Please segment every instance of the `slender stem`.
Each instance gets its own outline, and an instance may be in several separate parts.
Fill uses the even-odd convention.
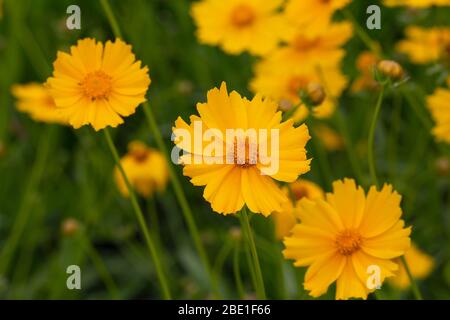
[[[33,202],[35,199],[35,192],[43,176],[48,157],[50,153],[50,148],[52,137],[56,129],[54,126],[49,126],[41,136],[36,150],[37,154],[29,176],[28,183],[23,194],[14,224],[9,235],[2,248],[0,256],[0,274],[7,274],[11,260],[24,231],[33,207]]]
[[[385,88],[384,83],[381,88],[375,108],[370,127],[369,135],[368,140],[368,158],[370,175],[371,179],[371,183],[378,187],[378,182],[375,165],[374,152],[373,147],[374,149],[374,138],[377,121],[380,111],[384,94]]]
[[[137,218],[141,230],[144,235],[146,243],[154,263],[159,282],[162,290],[163,295],[165,299],[171,299],[171,295],[169,289],[166,278],[163,271],[161,263],[160,258],[157,252],[156,247],[150,234],[145,221],[143,213],[138,203],[136,195],[122,166],[120,162],[119,154],[114,144],[112,139],[108,127],[103,130],[106,140],[111,152],[113,155],[115,163],[121,174],[123,178],[130,195],[131,202]]]
[[[123,38],[122,34],[118,23],[112,10],[108,0],[100,0],[101,4],[113,31],[114,35],[118,38],[124,39]]]
[[[213,273],[203,245],[191,210],[177,175],[172,165],[167,148],[164,142],[156,121],[155,117],[147,101],[143,105],[143,109],[149,125],[158,147],[164,155],[168,164],[169,174],[175,194],[180,205],[189,230],[195,246],[200,258],[208,274],[212,285],[216,293],[219,293],[218,288],[215,284]]]
[[[243,299],[245,295],[245,292],[244,287],[242,281],[240,270],[239,255],[239,247],[240,241],[236,240],[238,241],[235,241],[233,259],[233,271],[236,284],[236,288],[239,296],[239,299]]]
[[[255,242],[249,221],[248,215],[247,208],[244,206],[239,215],[243,234],[251,253],[252,263],[254,270],[256,278],[257,288],[256,287],[257,294],[259,299],[266,299],[265,289],[264,282],[261,269]]]
[[[404,266],[408,276],[414,296],[415,296],[416,300],[423,300],[421,293],[412,275],[408,264],[404,256],[403,257],[402,255],[401,260]]]
[[[190,233],[197,251],[207,273],[211,284],[214,291],[219,295],[219,290],[215,284],[214,277],[210,263],[206,254],[206,251],[203,245],[191,210],[176,173],[171,163],[168,152],[163,140],[153,113],[147,101],[143,105],[145,115],[158,147],[165,157],[168,164],[169,175],[177,198],[180,205]],[[109,4],[108,0],[101,0],[103,8],[116,37],[122,38],[121,31],[114,14]]]

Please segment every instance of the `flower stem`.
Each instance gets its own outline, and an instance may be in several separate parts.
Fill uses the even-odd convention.
[[[151,237],[145,221],[143,213],[138,203],[136,195],[122,166],[120,162],[119,154],[114,144],[112,139],[108,127],[103,130],[106,140],[111,152],[113,155],[115,163],[121,174],[123,178],[129,193],[132,205],[142,232],[144,235],[147,246],[154,263],[158,279],[159,280],[163,295],[165,299],[171,299],[171,296],[166,278],[163,271],[160,258],[157,252],[156,247]]]
[[[147,101],[143,105],[145,116],[146,116],[151,130],[159,149],[164,155],[168,164],[169,175],[177,198],[180,205],[190,233],[197,251],[208,275],[211,284],[216,294],[219,294],[219,290],[215,285],[214,277],[211,266],[208,259],[197,228],[193,215],[175,171],[170,162],[170,158],[160,132],[158,128],[156,120],[150,107]],[[110,24],[113,30],[114,35],[119,38],[122,38],[122,34],[118,23],[108,1],[109,0],[101,0],[101,3]]]
[[[379,115],[384,94],[385,89],[385,85],[383,83],[380,91],[377,101],[371,123],[370,128],[368,140],[368,158],[370,175],[371,179],[371,183],[378,187],[378,182],[375,165],[374,154],[374,138],[377,121]]]
[[[237,290],[239,299],[244,299],[245,294],[244,285],[243,286],[240,270],[239,255],[240,251],[239,249],[240,241],[236,240],[234,245],[233,262],[233,271]]]
[[[197,251],[204,266],[208,274],[211,283],[216,294],[219,294],[219,290],[216,285],[211,266],[207,257],[205,249],[203,245],[191,210],[177,175],[171,163],[166,145],[165,145],[153,113],[147,101],[143,105],[144,112],[148,121],[148,123],[156,142],[159,148],[165,157],[168,164],[169,175],[171,180],[174,191],[182,210],[185,219],[190,233]]]
[[[264,282],[261,269],[255,242],[249,221],[248,215],[247,208],[244,206],[239,215],[241,226],[245,241],[246,241],[251,253],[252,263],[253,269],[256,277],[256,281],[257,287],[256,289],[258,298],[263,300],[266,299],[265,289]]]
[[[406,260],[404,254],[401,258],[401,260],[404,266],[408,276],[414,296],[415,296],[416,300],[423,300],[422,295],[412,275],[408,264]]]

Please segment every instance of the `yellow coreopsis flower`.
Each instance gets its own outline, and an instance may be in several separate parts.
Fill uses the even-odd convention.
[[[282,3],[282,0],[203,0],[192,4],[192,15],[197,25],[197,35],[200,42],[206,44],[219,46],[226,52],[232,54],[238,54],[242,52],[247,51],[255,55],[265,55],[276,47],[280,39],[284,25],[283,19],[277,11]]]
[[[427,106],[431,113],[432,117],[436,124],[432,131],[435,136],[437,140],[445,142],[450,144],[450,103],[449,105],[450,97],[450,90],[443,88],[438,88],[433,94],[427,97]],[[449,88],[450,86],[450,76],[447,80]]]
[[[320,83],[327,91],[325,100],[319,105],[312,108],[314,116],[321,119],[329,117],[333,114],[336,108],[334,98],[339,97],[347,84],[347,80],[340,70],[334,67],[318,70],[308,68],[302,69],[298,69],[283,70],[281,66],[273,65],[269,66],[263,62],[255,67],[255,76],[250,83],[250,87],[253,92],[258,93],[278,101],[285,110],[296,106],[301,103],[300,96],[300,92],[305,88],[308,83]],[[301,104],[294,113],[292,117],[295,122],[303,121],[309,114],[309,110],[305,105]]]
[[[335,151],[342,150],[345,144],[344,140],[341,135],[340,135],[333,129],[328,126],[321,124],[320,124],[315,127],[314,132],[316,137],[321,140],[321,141],[325,148],[329,151]]]
[[[30,115],[33,120],[42,122],[64,124],[66,123],[56,107],[54,101],[45,85],[37,83],[32,83],[24,85],[16,85],[12,86],[11,91],[17,100],[16,105],[17,109]]]
[[[282,240],[286,236],[288,236],[291,230],[298,221],[297,209],[297,204],[301,199],[306,198],[311,200],[322,199],[324,198],[324,192],[318,185],[311,181],[302,179],[292,183],[286,188],[284,190],[294,201],[294,205],[291,200],[284,203],[280,212],[274,212],[273,215],[275,226],[275,234],[278,240]]]
[[[145,101],[145,95],[150,84],[147,67],[141,67],[141,62],[136,60],[131,50],[131,46],[118,39],[114,42],[108,41],[104,45],[91,38],[87,38],[78,41],[77,45],[71,47],[70,54],[59,51],[54,66],[53,77],[49,78],[47,82],[54,101],[62,116],[75,128],[79,128],[85,125],[91,125],[97,131],[109,126],[114,127],[124,122],[122,118],[133,114],[138,105]]]
[[[406,28],[406,39],[399,42],[397,46],[398,51],[407,55],[413,63],[424,64],[434,62],[440,59],[450,60],[450,28],[443,27],[427,28],[429,29],[413,26]]]
[[[141,196],[145,197],[149,197],[156,191],[162,191],[166,186],[168,179],[168,170],[165,158],[159,151],[148,147],[143,143],[138,141],[133,141],[128,146],[128,152],[120,161],[121,164],[131,184]],[[126,197],[130,195],[122,175],[117,167],[116,167],[114,171],[115,180],[121,194]]]
[[[384,0],[384,4],[387,6],[392,6],[390,7],[399,6],[406,6],[416,8],[423,8],[433,6],[450,6],[450,0]]]
[[[226,84],[222,83],[220,89],[214,88],[207,93],[207,103],[197,103],[197,109],[200,116],[191,116],[189,125],[179,117],[176,121],[173,130],[175,144],[186,153],[181,159],[184,168],[183,173],[191,178],[191,183],[197,186],[205,186],[203,197],[210,203],[214,211],[224,214],[237,213],[245,204],[253,212],[267,216],[274,211],[280,211],[282,203],[288,199],[274,180],[289,182],[297,180],[298,176],[310,170],[310,161],[306,156],[305,145],[310,138],[305,124],[294,128],[292,120],[282,122],[281,112],[277,112],[277,104],[269,99],[262,99],[261,95],[256,95],[251,101],[241,97],[235,90],[228,95]],[[208,141],[214,140],[215,152],[208,151],[210,143],[200,140],[203,135],[209,135]],[[242,135],[229,136],[232,131],[241,131]],[[259,132],[259,139],[253,139],[251,132]],[[268,133],[265,137],[260,136],[262,132]],[[273,170],[273,164],[277,164],[277,170]],[[271,150],[269,156],[266,149]]]
[[[404,255],[408,265],[413,278],[418,279],[423,279],[427,277],[432,271],[434,266],[434,259],[430,256],[423,252],[412,243],[410,248]],[[396,287],[402,289],[407,289],[410,285],[410,280],[402,262],[398,261],[399,265],[399,269],[394,277],[390,278],[389,282]]]
[[[313,35],[326,32],[332,19],[333,14],[338,10],[343,8],[352,1],[350,0],[328,0],[324,1],[320,0],[289,0],[286,5],[285,12],[286,19],[293,25],[302,29],[307,33]]]
[[[402,212],[400,206],[401,196],[396,192],[392,190],[392,186],[386,184],[379,192],[375,187],[371,187],[366,197],[363,188],[357,187],[353,179],[333,182],[333,193],[327,193],[325,200],[317,200],[313,201],[306,199],[300,200],[298,214],[301,222],[292,229],[292,234],[284,240],[286,248],[283,252],[286,259],[294,259],[297,267],[308,266],[304,281],[304,286],[311,296],[317,297],[325,293],[330,285],[336,281],[336,299],[361,298],[366,299],[368,294],[376,289],[369,281],[368,268],[373,266],[378,267],[381,284],[385,278],[395,275],[398,266],[393,259],[400,257],[409,249],[411,227],[404,228],[404,221],[400,219]]]

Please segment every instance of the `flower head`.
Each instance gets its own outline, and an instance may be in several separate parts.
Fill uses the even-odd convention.
[[[55,105],[54,101],[45,85],[34,83],[23,85],[14,85],[11,89],[12,93],[18,100],[16,104],[18,110],[29,114],[33,120],[50,123],[66,124]]]
[[[335,151],[342,150],[345,145],[345,142],[341,135],[338,134],[335,130],[328,126],[323,124],[320,124],[315,127],[314,132],[315,136],[319,139],[320,139],[325,148],[329,151]]]
[[[414,279],[423,279],[427,277],[432,271],[434,266],[434,261],[432,257],[423,252],[412,242],[410,249],[404,255],[410,269],[412,275]],[[398,260],[399,269],[394,277],[390,278],[389,282],[396,287],[401,289],[405,289],[409,287],[410,281],[405,268],[402,262]]]
[[[141,196],[145,197],[149,197],[156,191],[163,191],[168,181],[168,170],[166,161],[163,155],[158,151],[148,147],[140,141],[133,141],[128,146],[128,153],[122,158],[120,162],[131,184]],[[129,193],[123,177],[120,173],[119,169],[115,167],[114,174],[115,180],[120,192],[125,196],[128,197]]]
[[[283,0],[203,0],[192,5],[192,15],[197,25],[197,35],[200,42],[205,44],[218,45],[226,52],[232,54],[238,54],[244,51],[247,51],[255,55],[265,55],[276,47],[283,29],[284,24],[280,14],[276,12]]]
[[[49,86],[50,92],[61,115],[75,128],[79,128],[85,125],[91,125],[97,131],[109,126],[114,127],[124,122],[122,118],[133,114],[138,105],[145,101],[145,95],[150,84],[147,67],[141,68],[141,62],[136,60],[131,50],[131,46],[118,39],[114,42],[108,41],[104,45],[91,38],[87,38],[78,41],[77,45],[71,47],[70,54],[59,51],[54,66],[53,77],[49,78],[47,82]]]
[[[440,59],[450,60],[450,55],[448,51],[450,43],[450,28],[438,27],[426,29],[414,26],[406,28],[406,39],[399,42],[397,46],[398,51],[405,54],[410,58],[412,62],[419,64],[424,64],[434,62]]]
[[[317,200],[313,201],[306,199],[300,200],[298,214],[301,222],[294,227],[290,236],[283,241],[286,247],[283,253],[286,258],[295,260],[294,266],[308,266],[304,282],[305,289],[309,291],[311,296],[317,297],[325,293],[330,285],[336,281],[336,299],[364,298],[375,289],[367,286],[368,276],[367,270],[369,266],[379,267],[381,282],[387,277],[393,276],[398,268],[397,264],[392,260],[404,254],[410,245],[410,236],[411,228],[404,228],[404,221],[400,219],[402,212],[400,205],[401,198],[399,194],[392,190],[392,186],[386,185],[379,191],[372,186],[366,196],[362,187],[357,187],[353,179],[333,182],[333,193],[327,193],[325,200]]]
[[[398,63],[394,61],[390,60],[381,60],[377,65],[377,71],[384,77],[389,78],[395,81],[401,80],[404,76],[404,71],[401,65]]]
[[[367,51],[361,53],[358,57],[356,62],[356,66],[359,72],[360,72],[360,76],[353,82],[351,89],[353,92],[357,92],[362,91],[367,89],[369,90],[373,90],[378,87],[378,83],[374,78],[374,69],[377,64],[378,60],[379,60],[377,56],[371,52]]]
[[[214,211],[225,214],[236,213],[246,204],[253,213],[261,213],[266,216],[275,211],[280,211],[282,203],[288,200],[274,180],[291,182],[310,169],[310,160],[307,160],[305,146],[310,138],[305,124],[294,128],[292,120],[282,122],[281,112],[277,112],[277,104],[270,100],[257,95],[250,101],[241,97],[235,90],[229,94],[225,83],[222,83],[220,89],[214,88],[207,93],[207,103],[197,103],[197,109],[200,116],[191,116],[189,125],[179,117],[176,121],[173,130],[175,144],[186,153],[181,158],[184,175],[189,176],[195,186],[205,186],[203,197],[210,203]]]

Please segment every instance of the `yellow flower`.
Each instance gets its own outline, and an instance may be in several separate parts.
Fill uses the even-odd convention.
[[[337,10],[341,9],[351,2],[351,0],[289,0],[286,5],[285,11],[286,19],[295,26],[301,29],[306,33],[313,35],[320,33],[324,33],[327,31],[333,15]]]
[[[120,162],[131,184],[139,194],[145,197],[149,197],[156,191],[163,191],[168,181],[168,170],[166,161],[163,155],[156,150],[148,147],[140,141],[133,141],[128,146],[128,153],[122,158]],[[124,180],[118,168],[115,168],[114,173],[115,180],[119,190],[123,196],[128,197],[129,193]]]
[[[436,123],[432,131],[435,136],[437,140],[445,142],[450,144],[450,107],[449,103],[450,99],[450,89],[438,88],[432,95],[427,97],[427,106],[431,113],[432,117]],[[450,83],[450,77],[449,80]]]
[[[301,199],[306,198],[311,200],[322,199],[324,198],[324,192],[318,185],[313,182],[307,180],[301,179],[290,184],[288,188],[284,188],[284,192],[294,198],[295,202],[295,206],[290,200],[284,203],[280,212],[274,212],[273,215],[275,226],[275,232],[277,239],[282,240],[286,236],[288,236],[291,230],[298,221],[297,218],[297,204]]]
[[[399,6],[405,6],[417,8],[423,8],[433,6],[450,6],[450,0],[384,0],[384,4],[387,6],[392,6],[390,7]]]
[[[416,245],[412,242],[410,249],[405,253],[405,258],[407,262],[411,272],[413,278],[418,279],[424,279],[431,273],[434,266],[434,261],[432,257],[426,254],[416,247]],[[389,279],[389,282],[396,287],[401,289],[405,289],[409,287],[410,281],[405,268],[401,261],[397,261],[399,265],[399,269],[396,274],[396,276]]]
[[[250,87],[253,92],[261,94],[277,101],[287,109],[294,107],[300,103],[300,91],[306,87],[308,83],[319,83],[327,90],[325,99],[320,105],[313,108],[313,115],[321,119],[329,117],[334,113],[336,106],[332,98],[340,96],[347,84],[347,80],[338,68],[331,67],[318,71],[311,68],[283,70],[281,66],[273,65],[270,66],[262,62],[262,64],[257,64],[255,70],[255,76],[250,83]],[[292,118],[297,122],[302,121],[308,116],[309,112],[308,108],[304,105],[300,105],[294,113]]]
[[[322,124],[315,126],[314,132],[317,138],[320,139],[324,146],[328,151],[335,151],[342,150],[344,146],[344,141],[342,137],[334,130],[328,126]]]
[[[49,78],[47,82],[56,105],[63,117],[76,129],[89,124],[97,131],[109,126],[115,127],[123,122],[123,117],[133,114],[138,105],[145,101],[145,95],[150,84],[147,67],[141,68],[141,62],[136,60],[131,50],[131,46],[118,39],[114,42],[108,41],[104,45],[91,38],[87,38],[78,41],[77,45],[71,47],[70,54],[59,51],[54,66],[53,77]]]
[[[279,0],[203,0],[193,4],[191,12],[197,26],[197,37],[201,43],[220,46],[226,52],[232,54],[238,54],[244,51],[247,51],[255,55],[265,55],[276,47],[280,39],[284,25],[281,15],[277,11],[283,1]]]
[[[309,138],[308,129],[305,124],[294,128],[292,120],[282,122],[281,112],[277,112],[277,104],[268,99],[263,100],[261,95],[256,95],[251,101],[241,97],[235,90],[228,95],[226,84],[222,83],[220,89],[214,88],[207,93],[207,103],[197,103],[197,109],[200,116],[190,116],[190,125],[180,118],[176,120],[174,130],[175,142],[178,147],[188,153],[181,159],[184,166],[184,175],[189,176],[193,184],[197,186],[205,186],[203,197],[211,203],[212,209],[218,213],[227,214],[238,212],[245,204],[253,213],[262,213],[265,217],[274,211],[280,211],[282,203],[287,201],[287,197],[281,190],[274,180],[289,182],[295,181],[302,174],[310,170],[310,160],[307,160],[305,146]],[[218,136],[214,139],[223,150],[214,154],[206,152],[208,143],[203,141],[204,145],[199,148],[195,146],[196,126],[200,125],[204,131],[213,132]],[[269,165],[262,149],[263,143],[271,150],[274,145],[279,141],[278,148],[270,152],[270,157],[274,160],[278,159],[278,170],[269,170]],[[270,131],[267,135],[267,142],[263,139],[252,139],[248,131],[256,131],[260,133],[265,130]],[[238,138],[230,139],[227,131],[241,129],[245,133]],[[188,132],[194,139],[190,141],[180,135],[180,130]],[[218,161],[214,163],[210,162],[211,158]],[[278,134],[275,141],[273,133]],[[242,154],[240,150],[245,152],[245,158]],[[195,162],[199,156],[201,161]]]
[[[386,184],[379,192],[375,187],[371,187],[366,197],[363,188],[357,187],[353,179],[333,182],[333,193],[326,193],[326,200],[312,200],[304,199],[299,203],[298,214],[301,222],[294,227],[290,237],[285,238],[284,243],[286,248],[283,252],[286,258],[295,260],[294,266],[309,266],[304,278],[304,286],[311,296],[317,297],[325,293],[330,285],[336,281],[336,299],[361,298],[366,299],[368,294],[376,289],[368,286],[368,266],[379,266],[381,283],[387,277],[393,276],[399,266],[392,260],[403,255],[410,246],[410,236],[411,228],[404,228],[404,221],[400,219],[402,212],[400,205],[401,198],[399,194],[392,190],[392,186]]]
[[[351,89],[353,92],[357,92],[365,90],[373,90],[378,87],[378,84],[374,77],[373,71],[378,61],[378,57],[371,52],[365,51],[359,55],[357,59],[356,66],[359,72],[360,72],[360,76],[356,79],[352,85]]]
[[[397,50],[402,53],[407,54],[413,63],[424,64],[434,62],[440,59],[450,59],[450,28],[438,27],[426,29],[414,26],[406,28],[406,39],[399,42],[397,46]]]
[[[31,83],[24,85],[16,85],[12,86],[11,91],[17,100],[16,106],[19,111],[29,114],[33,120],[50,123],[66,124],[55,105],[53,99],[49,93],[48,89],[44,85],[36,83]]]

